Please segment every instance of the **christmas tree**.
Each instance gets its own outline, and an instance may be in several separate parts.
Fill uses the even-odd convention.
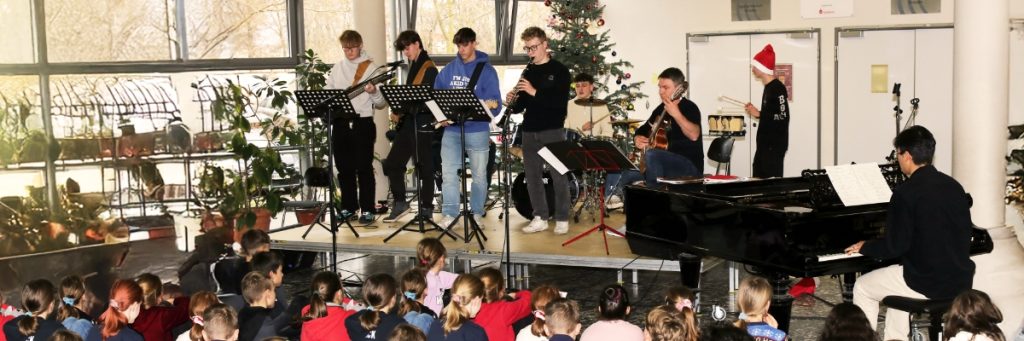
[[[610,42],[608,29],[604,27],[605,23],[603,16],[604,6],[597,0],[546,0],[545,5],[551,8],[552,15],[548,26],[555,32],[550,39],[550,47],[559,61],[568,67],[572,74],[586,73],[594,76],[597,81],[596,92],[608,94],[602,98],[608,102],[609,109],[615,120],[627,119],[627,111],[634,110],[633,101],[646,96],[638,91],[642,82],[630,82],[631,74],[624,70],[632,67],[632,63],[618,58],[618,53],[614,50],[615,44]],[[616,136],[622,136],[619,130],[625,127],[616,126]],[[609,86],[613,79],[614,86]]]

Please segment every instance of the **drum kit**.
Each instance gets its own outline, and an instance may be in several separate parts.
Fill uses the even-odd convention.
[[[587,207],[596,209],[596,205],[603,202],[603,198],[598,199],[586,193],[599,193],[599,186],[603,185],[605,179],[593,179],[592,175],[579,172],[571,172],[567,175],[569,184],[571,207],[575,207],[583,195],[584,201],[588,201],[576,212],[575,219],[579,220],[580,211]],[[597,140],[610,141],[624,153],[630,153],[633,149],[633,140],[629,128],[644,121],[633,119],[611,121],[610,125],[626,127],[625,134],[610,137],[606,136],[595,136],[570,128],[565,128],[566,140],[571,141]],[[533,211],[528,194],[524,172],[516,172],[511,191],[512,205],[522,216],[532,220]],[[509,152],[513,169],[522,170],[523,155],[521,126],[515,125],[506,133],[498,133],[500,142],[511,141]],[[550,211],[554,212],[554,193],[550,174],[545,170],[544,179],[546,196]],[[594,107],[607,105],[606,101],[599,99],[577,99],[574,104],[589,107]],[[609,118],[605,116],[598,120]],[[593,198],[593,203],[589,202]]]

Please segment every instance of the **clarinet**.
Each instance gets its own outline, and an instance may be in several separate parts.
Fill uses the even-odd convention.
[[[521,90],[515,92],[511,100],[506,103],[506,108],[507,106],[512,113],[522,113],[520,112],[511,111],[511,110],[515,105],[519,97],[519,95],[522,91]],[[521,78],[522,80],[530,69],[530,67],[534,65],[532,59],[526,66],[521,74],[520,80]],[[522,109],[525,110],[525,108]]]

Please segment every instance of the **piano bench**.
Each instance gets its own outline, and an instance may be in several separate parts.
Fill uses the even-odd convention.
[[[890,309],[896,309],[910,313],[910,329],[909,340],[915,340],[914,335],[917,328],[928,326],[929,340],[939,341],[942,328],[943,316],[951,306],[953,299],[918,299],[899,296],[887,296],[881,302]],[[918,322],[914,315],[920,316],[924,314],[928,314],[928,320],[923,322]]]

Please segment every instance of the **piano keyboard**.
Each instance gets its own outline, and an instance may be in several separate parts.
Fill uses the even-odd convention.
[[[856,257],[860,257],[863,255],[859,253],[848,254],[844,253],[837,253],[831,254],[821,255],[817,256],[818,262],[826,262],[836,260],[852,258]]]

